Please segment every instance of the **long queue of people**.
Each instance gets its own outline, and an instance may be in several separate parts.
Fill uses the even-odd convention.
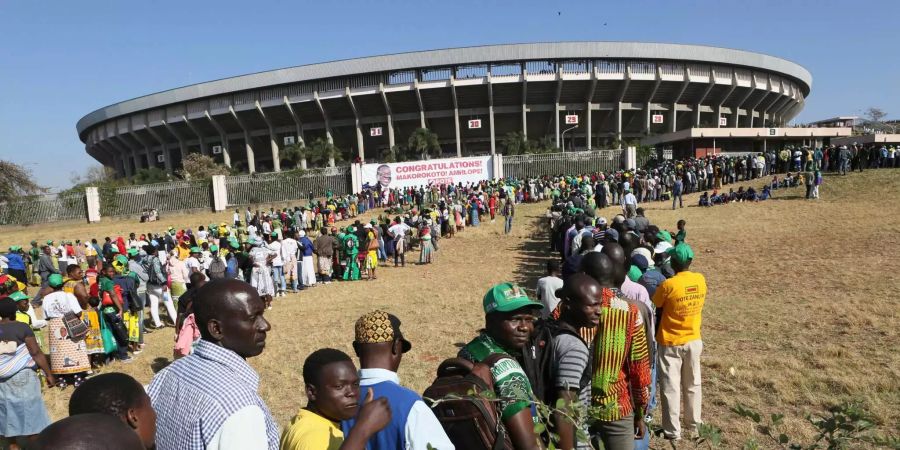
[[[649,447],[651,411],[659,404],[662,409],[662,437],[677,441],[701,424],[700,326],[707,285],[703,276],[690,270],[695,253],[686,242],[686,223],[680,220],[671,233],[650,222],[634,195],[644,170],[481,183],[451,197],[450,188],[419,189],[412,195],[394,196],[383,214],[366,224],[358,223],[332,231],[325,219],[314,241],[282,214],[282,236],[261,223],[245,238],[232,235],[243,227],[237,210],[233,232],[207,234],[203,243],[189,230],[172,232],[175,254],[198,260],[185,265],[201,268],[188,274],[190,286],[177,295],[179,337],[177,361],[155,375],[146,393],[133,378],[114,373],[93,376],[80,383],[70,401],[70,417],[47,428],[37,438],[38,443],[85,439],[75,431],[88,420],[100,423],[97,412],[119,419],[100,424],[122,439],[110,448],[285,449],[516,448],[587,448],[628,449]],[[359,365],[342,351],[324,347],[311,353],[302,365],[307,403],[284,430],[279,429],[258,390],[259,375],[245,360],[262,354],[270,326],[263,315],[279,292],[279,281],[304,283],[303,266],[315,267],[320,283],[336,278],[354,280],[370,255],[379,263],[431,238],[433,250],[438,240],[502,214],[507,234],[512,226],[517,202],[551,200],[545,223],[549,244],[546,276],[538,279],[533,297],[522,287],[506,282],[493,286],[482,298],[485,327],[455,355],[439,366],[435,382],[421,394],[402,386],[396,372],[412,344],[402,335],[400,318],[383,311],[371,311],[355,321],[353,346]],[[278,271],[276,261],[287,240],[297,241],[298,275]],[[222,246],[238,262],[234,271],[226,261],[223,277],[216,264],[203,265],[208,250],[211,258],[221,257]],[[134,252],[139,259],[165,250],[150,243]],[[53,383],[53,374],[39,352],[31,359]],[[614,205],[622,210],[610,220],[599,216],[598,208]],[[672,172],[688,183],[683,169],[694,161],[672,162]],[[539,404],[552,406],[549,423],[540,424]],[[14,299],[0,300],[2,324],[14,322],[4,308]],[[34,347],[26,327],[20,327],[25,349]],[[309,262],[299,249],[309,247],[316,262]],[[170,282],[159,301],[165,303],[173,290]],[[117,276],[115,255],[110,263],[113,281]],[[31,310],[26,297],[15,308]],[[136,441],[117,428],[135,430]],[[331,254],[316,244],[324,237]],[[661,200],[651,194],[640,201]]]

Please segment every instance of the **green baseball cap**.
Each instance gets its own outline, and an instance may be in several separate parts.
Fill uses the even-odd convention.
[[[110,247],[110,252],[111,254],[115,254],[119,253],[119,252],[118,248],[114,245]]]
[[[115,257],[115,259],[116,261],[123,265],[127,265],[128,264],[128,260],[126,256],[122,255],[119,255]]]
[[[672,256],[673,261],[681,265],[691,261],[694,257],[694,253],[689,245],[684,243],[680,243],[672,248],[666,251]]]
[[[48,240],[47,243],[47,245],[51,245],[55,242],[52,240]]]
[[[486,294],[483,299],[483,307],[486,314],[497,312],[510,312],[525,307],[535,307],[539,309],[543,308],[543,304],[530,300],[525,291],[517,285],[507,282],[493,286]]]
[[[16,245],[9,247],[9,250],[13,252],[21,250],[21,246]]]
[[[662,230],[656,234],[656,237],[660,239],[661,240],[671,243],[672,239],[671,235],[668,231]]]
[[[48,277],[48,285],[51,287],[56,288],[62,286],[64,283],[62,275],[58,274],[53,274]]]
[[[10,294],[9,294],[8,298],[12,299],[14,301],[28,300],[29,298],[26,294],[21,291],[16,291]]]
[[[219,249],[220,248],[216,245],[210,245],[209,248],[210,251],[213,252],[217,252]]]
[[[137,256],[138,254],[138,250],[134,248],[131,248],[127,250],[127,254],[130,256]]]
[[[195,246],[190,248],[190,253],[202,253],[201,249],[200,248]]]

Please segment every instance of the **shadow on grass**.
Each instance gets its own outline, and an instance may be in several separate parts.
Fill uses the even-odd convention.
[[[520,240],[513,250],[519,255],[519,259],[514,276],[511,281],[526,289],[530,294],[534,294],[534,290],[538,279],[545,275],[547,261],[555,258],[549,248],[549,234],[546,223],[546,218],[541,215],[531,215],[526,218],[532,222],[535,228],[534,232]]]
[[[156,357],[150,365],[152,371],[155,374],[165,368],[173,362],[170,359],[162,357]]]

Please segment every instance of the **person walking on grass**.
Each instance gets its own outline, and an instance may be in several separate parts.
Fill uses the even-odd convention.
[[[513,219],[515,214],[515,206],[514,202],[511,198],[507,197],[503,205],[502,214],[505,218],[505,224],[504,233],[508,235],[511,231]]]

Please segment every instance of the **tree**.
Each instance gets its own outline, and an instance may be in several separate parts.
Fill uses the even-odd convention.
[[[425,128],[417,128],[410,136],[408,142],[408,147],[410,151],[415,150],[420,158],[421,160],[429,159],[431,152],[435,151],[440,152],[441,149],[438,137],[434,132]]]
[[[138,185],[143,184],[148,184],[166,182],[169,178],[167,173],[163,170],[156,167],[150,168],[142,168],[136,172],[133,178],[133,182]]]
[[[308,150],[303,143],[298,142],[284,148],[281,153],[281,159],[287,162],[295,168],[299,168],[305,170],[307,167],[307,152]]]
[[[328,167],[334,167],[337,161],[342,161],[343,157],[340,150],[332,143],[323,138],[318,138],[311,143],[308,151],[310,158],[315,164],[323,167],[327,164]]]
[[[115,179],[117,177],[114,169],[106,166],[94,165],[86,169],[83,174],[72,173],[70,180],[73,186],[84,185],[99,185],[107,183]]]
[[[212,157],[198,153],[190,153],[182,160],[182,170],[178,171],[179,175],[186,180],[202,180],[209,179],[213,176],[218,175],[228,175],[229,171],[227,167],[217,163]]]
[[[8,161],[0,160],[0,202],[6,202],[24,196],[35,195],[47,192],[47,189],[39,185],[33,181],[31,171],[15,163]]]
[[[405,150],[399,146],[396,145],[392,147],[384,149],[380,152],[379,157],[379,161],[387,163],[394,162],[398,162],[402,156],[404,154]]]
[[[871,122],[878,124],[880,124],[886,115],[888,114],[881,109],[876,107],[870,107],[864,112],[864,116]]]
[[[531,146],[529,142],[525,138],[524,134],[519,131],[510,131],[500,140],[505,149],[504,155],[515,155],[527,153]]]

